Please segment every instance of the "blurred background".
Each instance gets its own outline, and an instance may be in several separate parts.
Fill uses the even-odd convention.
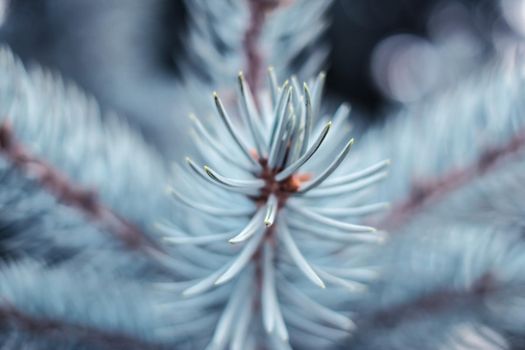
[[[325,37],[332,49],[329,59],[328,94],[337,99],[350,101],[367,124],[380,120],[390,111],[418,101],[461,79],[495,57],[503,57],[517,45],[525,34],[525,0],[337,0],[331,8],[332,25]],[[0,42],[8,43],[19,56],[28,63],[35,62],[51,68],[72,80],[97,97],[103,107],[112,109],[130,118],[141,128],[147,137],[153,138],[155,126],[165,118],[177,74],[177,61],[185,54],[182,42],[187,24],[184,3],[180,1],[163,0],[0,0]]]

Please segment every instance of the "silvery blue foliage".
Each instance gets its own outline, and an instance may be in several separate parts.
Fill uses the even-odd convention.
[[[507,349],[520,348],[524,345],[523,328],[523,288],[523,169],[524,162],[522,96],[524,91],[521,56],[509,64],[497,63],[442,94],[406,109],[383,128],[373,130],[367,135],[369,139],[361,145],[360,153],[372,159],[380,154],[405,154],[398,164],[392,163],[390,176],[379,186],[388,186],[378,198],[400,201],[403,210],[389,214],[381,220],[391,233],[391,242],[380,250],[371,252],[370,259],[379,262],[387,279],[376,285],[366,298],[358,302],[362,319],[356,322],[361,332],[350,344],[357,349],[402,349],[407,348],[452,349]],[[429,200],[417,204],[417,195],[428,196]],[[394,138],[406,140],[400,144]]]
[[[320,42],[319,37],[323,34],[326,27],[326,13],[332,1],[316,1],[302,0],[290,2],[276,8],[280,1],[272,0],[253,0],[216,1],[212,2],[199,0],[185,2],[188,12],[189,29],[185,39],[185,55],[178,62],[181,77],[174,89],[176,98],[174,105],[178,114],[183,116],[193,112],[203,117],[213,113],[213,105],[210,101],[201,99],[203,91],[215,90],[224,94],[226,99],[234,98],[235,90],[234,77],[242,68],[251,64],[250,60],[261,60],[259,69],[265,70],[268,65],[273,65],[278,75],[287,77],[294,74],[306,80],[317,74],[322,66],[328,50]],[[250,34],[255,42],[260,40],[260,57],[251,57],[246,52]],[[253,21],[268,21],[261,29],[260,35],[256,32],[246,35],[252,29]],[[180,144],[185,148],[192,147],[192,142],[187,140],[187,134],[178,135]],[[182,117],[177,119],[180,130],[187,130],[186,119]],[[253,19],[253,6],[261,6],[259,18]],[[292,63],[298,59],[302,64],[298,67]],[[295,25],[290,26],[291,20]]]
[[[66,173],[70,178],[87,187],[96,188],[103,201],[117,210],[120,214],[139,219],[137,224],[144,225],[153,220],[162,205],[158,192],[152,191],[158,183],[166,183],[167,172],[158,155],[122,120],[113,115],[103,116],[96,102],[73,85],[65,83],[57,76],[36,67],[28,72],[6,47],[0,50],[0,74],[3,78],[0,82],[0,121],[10,123],[17,138],[36,155],[42,157]]]
[[[219,86],[227,82],[243,63],[243,57],[239,55],[243,42],[244,29],[248,26],[250,14],[246,2],[234,1],[218,1],[211,3],[200,1],[186,1],[190,25],[190,29],[185,39],[187,50],[186,58],[182,64],[181,73],[187,76],[188,83],[195,81],[193,74],[200,74],[202,79],[211,81],[214,86]],[[224,13],[228,13],[228,19],[224,18]]]
[[[136,225],[147,226],[149,215],[157,215],[163,201],[150,190],[156,183],[161,182],[166,173],[158,157],[144,145],[140,137],[134,134],[125,124],[110,116],[103,124],[97,105],[75,87],[64,83],[57,77],[36,68],[29,73],[6,47],[0,51],[0,69],[2,77],[0,84],[0,115],[2,126],[7,122],[17,142],[21,141],[30,153],[37,155],[56,165],[71,178],[85,186],[98,189],[103,201],[115,208],[122,214],[137,219]],[[67,206],[42,187],[37,169],[34,173],[25,173],[4,153],[0,163],[0,174],[2,181],[1,201],[2,215],[1,222],[5,247],[16,255],[28,255],[49,261],[59,260],[83,250],[92,249],[98,250],[114,245],[105,228],[89,224],[86,216]],[[135,169],[137,163],[145,164],[145,168]],[[129,153],[134,154],[134,160],[129,157]]]
[[[143,349],[127,338],[139,339],[146,344],[154,340],[163,341],[157,330],[164,326],[155,315],[155,300],[151,291],[142,285],[126,281],[115,283],[115,277],[102,277],[93,271],[82,271],[72,274],[70,269],[62,267],[46,268],[33,261],[23,261],[3,266],[1,272],[0,292],[3,300],[0,309],[3,318],[12,313],[20,312],[22,328],[13,327],[13,331],[2,341],[3,346],[11,349],[29,347],[36,349],[48,349],[52,348],[63,349],[107,349],[120,348]],[[42,324],[32,324],[28,319],[23,321],[23,315],[33,316],[47,321]],[[117,333],[121,336],[114,338],[115,343],[109,346],[105,338]],[[62,325],[53,320],[64,320],[70,325],[61,329]],[[48,338],[38,334],[46,332],[46,326],[52,332]],[[95,303],[98,307],[96,312],[92,308]]]
[[[398,160],[392,164],[390,175],[382,185],[382,192],[388,201],[405,197],[419,179],[436,179],[448,172],[474,163],[484,155],[508,144],[510,140],[522,132],[525,121],[522,111],[525,107],[522,96],[525,82],[522,64],[522,58],[518,56],[510,62],[495,62],[481,69],[481,73],[467,79],[462,83],[424,101],[410,106],[388,120],[384,126],[376,128],[364,136],[358,147],[363,158],[368,159],[379,159],[386,156],[392,158],[396,155],[400,155]]]
[[[450,223],[436,217],[416,223],[404,230],[400,238],[393,240],[380,251],[373,252],[369,257],[383,266],[382,273],[389,278],[373,286],[364,299],[355,303],[359,317],[355,320],[359,330],[349,342],[350,346],[357,349],[404,349],[409,348],[448,349],[501,349],[520,348],[523,343],[523,318],[519,315],[523,310],[523,242],[519,235],[514,232],[484,223],[480,224],[454,222]],[[421,230],[423,223],[435,225],[431,229]]]
[[[115,281],[116,276],[141,280],[165,273],[166,269],[162,260],[149,258],[135,250],[127,250],[128,237],[118,237],[114,222],[121,215],[132,218],[136,227],[151,228],[152,216],[168,209],[164,204],[161,186],[157,192],[153,189],[167,174],[158,156],[123,122],[111,116],[101,121],[98,106],[75,87],[64,83],[59,78],[36,68],[29,73],[6,47],[0,52],[0,68],[3,77],[0,84],[2,157],[0,161],[0,216],[2,258],[9,260],[32,260],[30,264],[15,262],[3,270],[2,313],[6,319],[14,318],[15,322],[5,322],[10,327],[2,338],[2,345],[11,348],[33,347],[70,349],[89,342],[85,340],[112,323],[116,335],[101,333],[100,344],[85,345],[87,348],[106,347],[108,343],[122,339],[127,344],[126,335],[133,336],[130,345],[134,347],[135,331],[122,323],[127,316],[126,299],[131,304],[137,304],[132,294],[124,298],[119,291],[128,288]],[[84,193],[84,187],[102,190],[100,203],[94,196],[94,211],[86,213],[73,206],[68,205],[59,188],[45,188],[50,179],[48,171],[55,164],[63,173],[56,175],[62,182],[58,185],[80,184],[80,192]],[[115,305],[121,299],[123,303],[120,310],[107,310],[109,317],[108,322],[104,322],[104,314],[90,316],[88,310],[99,298],[77,298],[91,288],[111,291],[105,295],[107,304]],[[163,319],[147,303],[139,306],[159,322]],[[94,222],[90,215],[99,211],[106,222]],[[119,211],[114,213],[101,210],[103,205],[110,205]],[[77,338],[64,337],[71,329],[78,330]],[[73,311],[78,319],[68,319]],[[136,169],[137,164],[143,164],[146,168]],[[75,303],[82,306],[75,312]],[[118,317],[111,321],[113,311]],[[163,257],[159,252],[154,257]]]
[[[268,19],[268,29],[263,33],[262,44],[265,52],[270,52],[271,56],[267,58],[267,62],[272,62],[277,75],[283,77],[296,75],[304,79],[308,79],[316,75],[325,62],[329,48],[322,42],[321,37],[329,25],[329,21],[326,14],[333,1],[318,1],[300,0],[291,2],[282,10],[276,12],[274,16]],[[289,23],[295,24],[291,27]]]
[[[376,277],[376,271],[354,264],[361,245],[372,242],[381,242],[385,236],[371,227],[357,224],[362,217],[385,209],[387,203],[368,203],[353,193],[365,190],[383,178],[389,161],[382,161],[361,169],[355,168],[346,158],[354,141],[349,136],[348,107],[343,104],[332,118],[321,118],[319,114],[324,75],[320,75],[312,85],[312,94],[306,82],[302,88],[295,78],[281,85],[271,70],[269,74],[270,93],[260,100],[262,115],[257,110],[254,99],[242,74],[238,78],[242,124],[234,123],[218,95],[214,95],[219,123],[209,122],[207,127],[194,117],[195,144],[201,152],[196,159],[186,158],[188,170],[176,169],[178,181],[170,192],[182,208],[192,207],[191,217],[180,217],[159,227],[168,234],[164,239],[177,247],[170,253],[178,262],[174,267],[189,282],[175,283],[170,288],[181,290],[183,297],[199,296],[200,308],[193,306],[191,318],[211,323],[205,332],[197,325],[193,335],[188,331],[188,337],[202,338],[212,331],[209,348],[249,349],[265,342],[276,348],[289,348],[289,340],[301,348],[317,348],[335,344],[347,337],[354,326],[345,307],[348,298],[367,289],[364,283]],[[214,313],[208,308],[213,305]]]
[[[125,122],[100,112],[97,104],[76,88],[39,68],[28,70],[5,48],[0,53],[0,230],[3,262],[0,267],[0,344],[5,348],[66,349],[345,349],[511,349],[524,347],[524,191],[523,72],[519,55],[510,65],[497,63],[439,95],[406,108],[387,122],[357,138],[357,148],[351,151],[353,131],[348,123],[349,107],[343,104],[333,115],[325,115],[321,103],[325,74],[312,78],[327,52],[317,42],[325,25],[324,12],[329,2],[300,0],[280,5],[270,0],[187,2],[190,14],[189,57],[183,67],[181,84],[174,88],[180,99],[179,118],[192,111],[192,130],[181,127],[192,143],[177,152],[189,156],[183,164],[176,163],[170,180],[163,161]],[[101,197],[92,208],[75,203],[75,186],[91,186]],[[128,246],[114,225],[141,236],[145,239]],[[250,74],[273,62],[265,85]],[[41,171],[57,168],[64,177]],[[291,72],[297,57],[303,66]],[[205,101],[214,88],[219,92]],[[163,190],[171,182],[168,196]]]
[[[22,257],[26,255],[37,257],[44,261],[54,261],[64,255],[71,254],[76,251],[90,249],[98,249],[108,244],[107,236],[96,228],[86,223],[86,219],[74,210],[57,202],[55,198],[46,191],[34,180],[27,177],[3,158],[0,162],[1,184],[2,182],[1,201],[2,215],[1,219],[2,243],[3,248],[8,254]],[[67,234],[73,230],[79,233],[75,235]]]
[[[186,1],[190,25],[186,40],[186,58],[180,62],[183,88],[181,88],[180,97],[193,96],[200,96],[202,85],[219,89],[235,88],[231,79],[250,58],[241,54],[244,45],[247,45],[243,36],[250,25],[251,17],[250,6],[273,7],[279,3],[275,0],[255,1],[218,1],[211,3],[199,0],[197,1]],[[326,27],[326,13],[332,1],[316,1],[301,0],[293,1],[278,8],[269,17],[262,34],[262,50],[272,54],[264,60],[273,64],[279,76],[288,76],[298,73],[291,62],[310,49],[310,54],[306,55],[305,64],[302,65],[304,72],[301,77],[309,78],[317,73],[326,55],[326,48],[316,46],[314,50],[311,46],[317,44]],[[181,98],[181,102],[188,103],[191,109],[199,108],[199,102]],[[200,86],[192,86],[200,81]],[[288,25],[293,22],[293,26]]]

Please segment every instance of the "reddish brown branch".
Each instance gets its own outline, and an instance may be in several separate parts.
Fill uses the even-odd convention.
[[[246,79],[252,91],[257,103],[257,90],[260,85],[264,60],[264,56],[259,44],[259,40],[265,20],[267,14],[276,8],[282,0],[248,0],[250,13],[250,22],[244,37],[243,43],[246,59]]]
[[[412,192],[408,198],[394,205],[392,210],[389,215],[378,224],[376,226],[386,229],[394,229],[399,227],[410,220],[412,216],[420,211],[428,205],[441,199],[451,192],[469,183],[473,180],[491,170],[503,160],[524,148],[525,144],[525,130],[515,135],[507,144],[487,150],[482,154],[475,164],[450,171],[439,178],[433,180],[421,181],[413,187]]]
[[[10,127],[7,123],[0,124],[0,153],[17,168],[23,172],[36,177],[37,181],[59,201],[64,204],[74,208],[113,234],[127,246],[133,248],[139,248],[143,246],[152,244],[141,231],[114,212],[102,204],[94,191],[85,188],[73,182],[66,176],[46,162],[33,155],[17,140]]]
[[[459,307],[466,304],[478,303],[488,296],[498,291],[496,282],[491,274],[487,273],[481,277],[467,290],[451,290],[439,291],[431,293],[413,301],[394,306],[385,310],[381,310],[373,314],[358,321],[361,327],[375,329],[380,326],[387,327],[393,327],[409,319],[417,318],[449,308]]]
[[[67,341],[73,339],[83,344],[88,343],[94,345],[98,349],[102,348],[107,349],[144,349],[159,350],[163,348],[162,346],[135,339],[123,334],[100,330],[95,328],[67,323],[61,320],[54,320],[39,318],[21,312],[12,307],[1,306],[0,311],[1,325],[14,326],[17,331],[24,331],[39,337],[44,336],[49,339],[53,339],[57,341]]]

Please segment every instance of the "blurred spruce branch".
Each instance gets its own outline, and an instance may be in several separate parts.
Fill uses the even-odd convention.
[[[28,152],[24,148],[15,138],[9,124],[5,123],[0,126],[0,153],[17,168],[23,172],[27,172],[29,176],[36,178],[37,181],[62,203],[79,211],[89,218],[96,222],[113,234],[126,245],[135,248],[143,244],[148,245],[152,244],[146,236],[131,224],[126,222],[110,210],[104,207],[96,197],[96,194],[91,190],[85,189],[70,182],[69,179],[45,162],[33,156]]]
[[[265,68],[263,63],[265,60],[263,51],[258,43],[264,25],[266,16],[279,5],[279,2],[283,2],[283,0],[266,0],[262,1],[254,0],[249,1],[250,22],[243,39],[243,48],[245,53],[246,69],[246,78],[248,85],[252,89],[252,93],[255,93],[257,88],[260,86],[263,71]],[[255,101],[257,102],[257,97]]]
[[[462,168],[453,169],[439,178],[426,180],[422,179],[413,184],[413,188],[408,198],[394,205],[388,217],[382,218],[383,222],[376,224],[380,227],[387,229],[397,228],[402,225],[419,211],[446,196],[451,192],[468,185],[475,180],[498,167],[505,167],[509,165],[505,163],[517,153],[522,152],[525,145],[525,131],[518,131],[507,144],[499,146],[483,151],[476,163]]]
[[[3,306],[0,310],[3,325],[13,326],[21,334],[8,336],[3,345],[13,348],[21,347],[21,343],[17,340],[23,333],[29,334],[33,337],[38,337],[42,343],[44,339],[66,343],[71,339],[75,339],[78,343],[95,347],[99,349],[163,349],[164,347],[154,345],[119,334],[114,334],[95,328],[91,328],[68,323],[62,320],[53,320],[30,316],[8,306]]]

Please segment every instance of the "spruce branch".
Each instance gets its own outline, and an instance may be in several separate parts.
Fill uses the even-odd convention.
[[[408,348],[455,349],[463,336],[490,344],[489,349],[507,349],[515,342],[506,334],[513,333],[519,337],[522,333],[523,319],[520,315],[523,310],[522,299],[524,295],[523,258],[524,245],[519,230],[511,230],[491,222],[459,222],[455,220],[445,221],[438,216],[430,215],[425,219],[421,218],[403,228],[403,235],[394,235],[386,245],[372,253],[365,261],[375,261],[381,268],[383,278],[370,286],[370,293],[355,301],[357,330],[347,345],[357,349],[403,349]],[[469,331],[476,333],[476,338]]]
[[[256,95],[257,90],[261,83],[261,77],[266,63],[263,50],[260,46],[260,37],[264,27],[265,19],[269,12],[276,8],[282,0],[249,0],[248,3],[250,15],[250,21],[243,40],[243,46],[245,54],[246,68],[246,80],[253,93]]]
[[[80,270],[73,264],[65,264],[60,267],[50,268],[44,267],[32,261],[27,260],[2,266],[0,273],[2,277],[0,284],[0,314],[2,318],[0,328],[4,341],[13,337],[17,339],[18,347],[23,348],[24,344],[30,344],[33,339],[38,339],[38,349],[55,348],[68,344],[72,347],[84,344],[89,348],[120,349],[164,349],[167,341],[156,333],[165,325],[165,319],[155,312],[156,299],[141,285],[118,278],[98,274],[94,271]]]
[[[468,304],[467,307],[475,309],[489,296],[497,293],[498,289],[497,285],[490,273],[486,273],[477,279],[473,284],[462,290],[441,290],[433,291],[428,294],[401,304],[381,309],[371,315],[367,315],[361,320],[357,321],[361,331],[367,332],[371,332],[383,327],[392,327],[401,324],[407,319],[423,317],[434,312],[440,312],[447,308],[453,309],[461,307],[461,304]]]
[[[58,201],[75,208],[87,217],[92,219],[109,232],[113,234],[127,246],[135,249],[142,245],[152,245],[153,243],[148,237],[133,225],[127,222],[102,204],[97,198],[96,193],[92,190],[88,190],[78,185],[73,183],[64,175],[44,161],[34,156],[21,144],[16,139],[9,124],[5,122],[0,125],[0,153],[16,167],[29,176],[36,178],[38,182],[57,198]]]
[[[162,190],[154,190],[168,181],[167,171],[158,154],[128,125],[122,120],[110,114],[104,115],[95,101],[72,85],[65,83],[59,78],[37,67],[28,71],[6,46],[0,49],[0,74],[3,78],[0,82],[0,122],[4,125],[9,124],[17,144],[24,145],[25,152],[30,152],[32,158],[43,160],[52,168],[57,169],[79,186],[96,189],[102,203],[143,230],[149,229],[159,213],[166,210]],[[107,221],[119,221],[113,214]],[[83,193],[83,200],[90,201],[88,194]]]
[[[14,231],[3,243],[18,254],[16,263],[0,265],[0,330],[11,347],[31,346],[34,339],[41,348],[74,347],[224,349],[318,349],[350,347],[354,349],[463,349],[473,341],[489,349],[508,349],[524,338],[525,262],[523,191],[525,160],[525,78],[519,66],[497,66],[441,95],[407,108],[385,126],[371,130],[355,150],[347,121],[349,108],[344,104],[330,117],[320,114],[324,75],[301,86],[322,63],[326,50],[317,42],[326,25],[324,14],[331,1],[297,0],[292,3],[271,0],[223,1],[187,0],[190,22],[187,60],[182,64],[179,113],[192,112],[192,146],[182,150],[192,157],[174,167],[174,182],[169,190],[173,204],[168,207],[159,192],[167,182],[163,161],[123,121],[102,115],[90,98],[42,70],[27,70],[5,48],[0,54],[0,222]],[[385,242],[385,233],[374,229],[366,217],[388,208],[388,202],[396,203],[391,212],[372,221],[398,233]],[[149,225],[156,219],[165,244],[159,247],[150,241]],[[289,76],[297,57],[306,57],[296,76],[281,84],[277,76]],[[108,231],[136,249],[113,249]],[[267,90],[262,84],[261,69],[271,63],[276,67],[269,71]],[[201,95],[212,86],[219,90],[206,105]],[[236,96],[232,76],[240,68],[246,73],[238,75]],[[43,262],[23,261],[28,256]],[[217,118],[206,119],[212,110]]]
[[[410,220],[426,207],[448,196],[450,193],[467,186],[488,172],[497,170],[499,167],[506,166],[506,161],[514,155],[522,152],[525,146],[525,131],[518,131],[507,144],[496,146],[492,149],[485,150],[480,156],[476,163],[466,167],[452,170],[436,179],[424,180],[420,180],[414,184],[410,194],[408,198],[392,205],[392,208],[387,216],[380,221],[376,226],[389,230],[398,228]]]
[[[88,219],[80,212],[67,205],[57,202],[57,197],[47,190],[35,176],[27,173],[4,155],[0,155],[0,228],[1,232],[2,258],[16,259],[27,256],[49,263],[54,263],[82,252],[94,251],[99,250],[102,246],[111,247],[115,240],[106,232],[92,223],[88,223]]]
[[[525,120],[521,112],[525,107],[522,101],[524,86],[523,73],[518,63],[509,66],[496,62],[439,95],[409,107],[399,113],[384,125],[367,133],[359,146],[363,159],[378,160],[385,157],[396,159],[390,168],[390,175],[382,185],[380,193],[376,198],[394,203],[391,211],[386,217],[380,218],[373,224],[393,230],[399,230],[411,220],[479,179],[522,160],[525,140]]]
[[[52,255],[74,256],[79,253],[93,254],[92,247],[99,250],[103,241],[111,247],[115,237],[127,247],[142,254],[147,259],[138,265],[149,264],[163,270],[169,269],[169,261],[151,235],[153,224],[159,214],[168,210],[162,189],[167,182],[167,171],[157,154],[127,125],[113,116],[102,117],[97,105],[74,87],[63,83],[60,79],[38,69],[28,72],[6,47],[0,50],[0,69],[4,74],[0,84],[0,147],[3,200],[0,221],[3,227],[18,227],[16,235],[4,235],[5,249],[14,256],[28,254],[36,258],[53,259]],[[120,259],[114,258],[115,265],[109,260],[108,270],[118,267]],[[117,249],[114,254],[128,253]]]
[[[264,50],[266,58],[266,65],[273,65],[278,76],[290,76],[295,75],[304,81],[313,77],[320,71],[324,70],[329,49],[322,39],[329,25],[327,14],[328,10],[333,4],[332,0],[321,1],[299,0],[284,1],[267,19],[265,29],[262,35],[261,46]]]
[[[234,89],[231,78],[240,70],[244,70],[248,84],[258,105],[257,89],[261,86],[261,79],[265,67],[274,66],[279,76],[292,76],[296,70],[292,61],[300,55],[306,57],[307,62],[298,77],[304,80],[312,78],[320,69],[327,52],[325,46],[313,44],[327,27],[322,22],[331,1],[320,1],[298,0],[291,1],[277,0],[252,0],[236,2],[221,0],[211,3],[201,0],[186,1],[189,18],[189,29],[185,39],[186,53],[184,58],[179,62],[181,78],[176,92],[177,100],[177,107],[181,114],[196,114],[204,117],[213,111],[213,105],[202,102],[201,94],[212,87],[223,96],[227,106],[235,102]],[[290,38],[302,38],[296,41]],[[290,26],[291,20],[295,25]]]
[[[380,294],[387,300],[401,298],[401,302],[391,304],[387,302],[377,308],[377,312],[393,310],[399,316],[383,327],[378,323],[373,326],[362,328],[363,334],[357,335],[353,344],[356,348],[401,349],[429,344],[436,349],[460,349],[471,343],[472,348],[507,349],[521,346],[523,321],[518,315],[522,310],[519,300],[523,297],[522,259],[523,253],[523,171],[525,162],[523,104],[523,76],[519,64],[510,67],[497,64],[477,76],[472,77],[442,95],[411,107],[388,125],[388,141],[378,147],[390,151],[389,146],[394,147],[399,156],[391,168],[393,175],[385,180],[389,185],[383,189],[387,199],[409,197],[406,201],[401,200],[379,225],[398,233],[391,241],[399,255],[382,263],[383,268],[394,263],[396,270],[387,269],[385,275],[401,274],[415,282],[403,282],[392,278],[376,287],[385,289]],[[480,299],[463,286],[476,286],[472,276],[488,275],[493,277],[495,287]],[[421,178],[435,178],[421,192],[411,193]],[[430,310],[426,307],[442,294],[446,296]],[[495,229],[492,238],[486,242],[486,228]],[[406,313],[397,306],[412,310],[412,305],[417,306],[413,313]],[[434,244],[446,245],[434,254]],[[374,313],[364,312],[360,315],[365,319]],[[466,294],[456,302],[458,291]],[[393,137],[397,137],[404,142],[392,143]],[[424,256],[413,256],[419,248]],[[402,315],[416,315],[415,319],[406,318]],[[451,275],[442,278],[441,273]],[[512,315],[508,310],[517,310]]]
[[[148,343],[128,336],[110,332],[95,328],[72,324],[62,320],[58,320],[46,319],[26,314],[8,305],[0,306],[0,328],[5,330],[11,328],[16,330],[16,333],[6,337],[2,344],[5,346],[11,346],[11,348],[22,348],[28,341],[26,338],[34,337],[38,339],[39,348],[43,349],[52,344],[63,344],[69,342],[91,346],[98,349],[133,349],[156,350],[165,349],[166,347],[155,344]],[[43,346],[44,340],[50,344]]]
[[[238,78],[242,123],[235,123],[217,93],[213,97],[219,124],[205,126],[194,117],[196,147],[201,151],[195,158],[186,157],[186,170],[176,167],[179,180],[170,191],[181,216],[159,224],[172,251],[175,270],[187,279],[182,282],[166,283],[164,287],[180,292],[197,306],[191,311],[192,317],[200,319],[202,325],[217,324],[209,342],[209,347],[242,349],[256,339],[272,348],[287,348],[292,344],[300,346],[303,332],[311,333],[316,339],[310,346],[333,345],[350,335],[353,325],[348,313],[344,311],[345,303],[352,295],[366,290],[366,280],[376,278],[375,271],[364,268],[353,268],[352,260],[366,244],[382,242],[385,235],[371,227],[359,224],[362,217],[385,208],[385,203],[363,204],[359,198],[352,198],[349,186],[371,187],[380,179],[387,162],[380,163],[361,171],[355,171],[347,157],[354,142],[346,121],[349,111],[348,106],[342,105],[331,121],[316,114],[320,109],[324,76],[322,73],[311,86],[305,83],[301,91],[296,90],[297,82],[269,86],[273,94],[260,92],[263,114],[256,109],[243,75]],[[202,337],[204,330],[197,326],[187,337]],[[215,305],[214,313],[205,312],[209,305]],[[261,322],[262,332],[251,331]],[[333,339],[323,337],[324,332],[336,335]],[[186,213],[190,208],[192,213],[191,219]],[[195,159],[205,161],[203,167]]]
[[[323,18],[332,1],[324,1],[320,2],[304,0],[251,0],[233,3],[222,0],[212,4],[199,0],[186,2],[190,18],[190,27],[186,45],[188,49],[187,58],[182,64],[183,81],[190,83],[192,74],[197,80],[203,74],[207,75],[209,85],[215,86],[218,91],[231,86],[230,78],[239,68],[244,67],[249,85],[253,88],[258,86],[265,67],[274,64],[278,65],[278,75],[288,76],[293,74],[292,61],[307,49],[313,49],[314,44],[318,44],[318,38],[326,28]],[[315,68],[304,79],[311,78],[321,67],[314,64],[306,64],[310,69]],[[320,63],[319,56],[309,52],[308,56]],[[228,22],[223,17],[228,12]],[[300,38],[292,43],[290,38]],[[295,26],[289,26],[291,20]]]
[[[480,348],[498,350],[508,349],[508,345],[503,332],[493,325],[485,305],[492,299],[498,297],[501,288],[488,272],[466,288],[453,290],[449,289],[441,290],[435,290],[427,294],[409,301],[381,309],[356,321],[359,331],[357,335],[349,341],[348,346],[358,349],[397,349],[423,347],[430,349],[456,349],[455,345],[460,349],[476,349]],[[464,332],[467,327],[469,332]]]

